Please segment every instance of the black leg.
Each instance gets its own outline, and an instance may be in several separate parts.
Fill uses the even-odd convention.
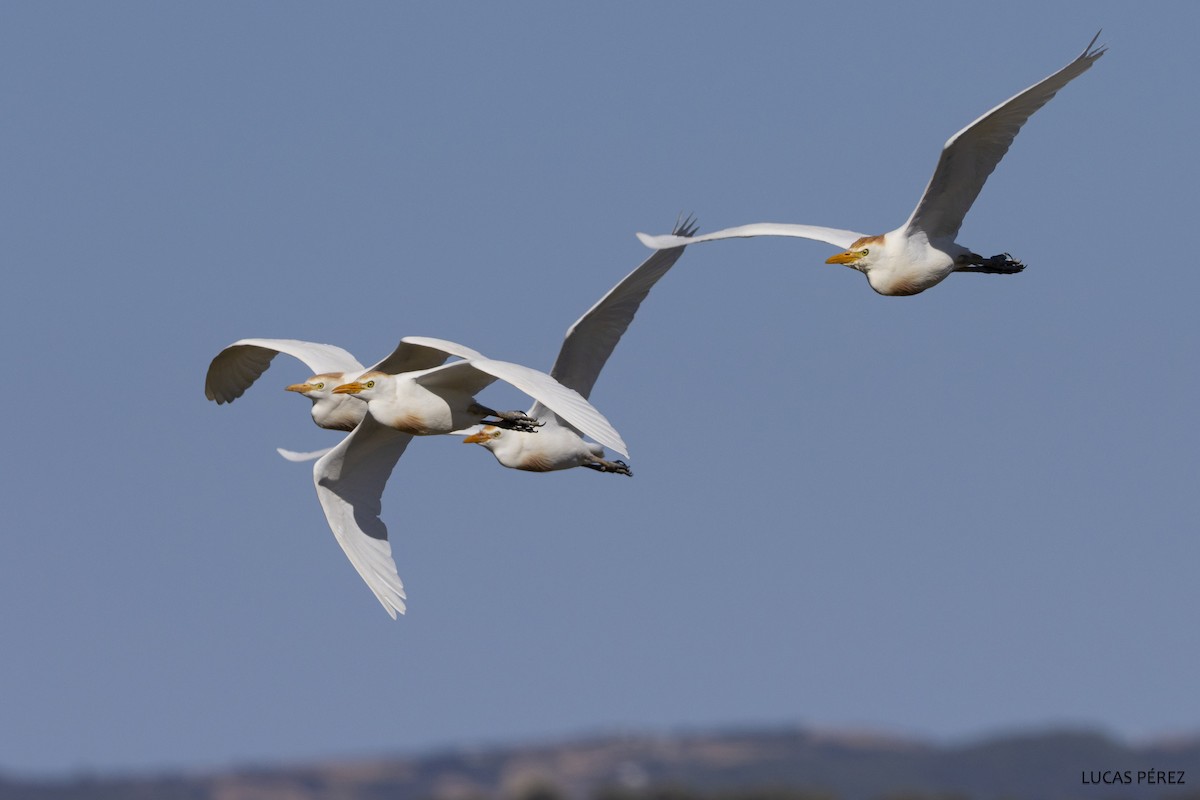
[[[1022,262],[1014,259],[1007,253],[1000,254],[989,258],[984,258],[972,253],[964,258],[964,263],[958,267],[957,271],[987,274],[1015,274],[1024,270],[1026,265]]]
[[[615,461],[607,461],[600,459],[593,462],[585,462],[582,466],[604,473],[620,474],[632,477],[632,471],[625,462],[619,460]]]

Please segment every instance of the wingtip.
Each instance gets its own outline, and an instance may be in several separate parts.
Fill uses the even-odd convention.
[[[628,447],[618,433],[616,439],[616,445],[611,448],[627,459],[631,458],[631,457],[628,451]]]
[[[405,615],[406,609],[405,597],[402,590],[397,596],[388,597],[376,596],[386,611],[393,620],[397,620],[401,615]]]
[[[687,245],[689,243],[686,238],[669,234],[667,235],[651,236],[640,232],[636,234],[643,245],[652,250],[663,250]]]
[[[695,214],[690,212],[685,215],[682,213],[678,216],[672,232],[673,236],[688,238],[694,237],[699,228],[698,221]]]
[[[277,447],[276,450],[279,455],[290,462],[300,463],[317,460],[329,453],[332,448],[325,448],[320,450],[307,452],[293,451]]]
[[[649,249],[660,249],[655,244],[655,239],[660,237],[654,237],[641,232],[637,232],[636,235],[640,242]]]
[[[676,221],[671,234],[653,236],[637,231],[636,236],[643,245],[652,250],[658,250],[671,249],[688,245],[698,229],[698,223],[694,214],[689,214],[685,216],[681,214]]]

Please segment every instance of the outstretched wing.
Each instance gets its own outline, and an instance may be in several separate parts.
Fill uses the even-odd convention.
[[[476,358],[452,363],[413,376],[413,380],[432,391],[449,390],[474,394],[499,379],[527,394],[583,433],[603,445],[628,457],[627,448],[621,437],[604,416],[576,391],[564,386],[547,374],[518,364],[485,358]]]
[[[394,351],[369,369],[387,374],[398,374],[429,369],[441,365],[448,355],[466,359],[482,356],[477,351],[450,341],[429,337],[410,336],[404,337]]]
[[[675,235],[652,236],[642,233],[636,234],[640,241],[646,246],[652,249],[662,249],[731,238],[750,238],[760,236],[780,236],[809,239],[825,242],[843,249],[847,248],[855,241],[862,238],[864,234],[846,230],[798,224],[778,223],[756,223],[722,230],[691,238]]]
[[[289,450],[282,448],[275,448],[280,456],[287,460],[294,462],[304,462],[317,459],[330,452],[333,448],[324,448],[319,450],[303,452]]]
[[[1015,137],[1029,118],[1068,83],[1089,69],[1106,50],[1104,46],[1094,48],[1098,33],[1084,51],[1068,65],[992,109],[950,138],[945,144],[935,171],[924,193],[905,226],[906,231],[923,231],[930,239],[955,238],[964,218],[990,175],[1008,150]]]
[[[222,350],[210,363],[205,381],[205,396],[219,404],[231,402],[242,395],[264,372],[278,353],[289,355],[305,363],[313,374],[336,372],[359,373],[364,368],[348,351],[333,345],[286,339],[262,339],[253,338],[239,340]]]
[[[317,495],[331,530],[356,570],[393,619],[405,612],[405,593],[393,560],[386,526],[380,518],[382,493],[391,473],[412,437],[378,423],[368,414],[358,426],[335,447],[315,463],[313,473]]]
[[[563,385],[588,398],[601,371],[651,290],[679,259],[684,250],[682,246],[656,251],[639,266],[620,281],[569,328],[550,375]],[[694,219],[690,217],[677,223],[671,235],[685,239],[694,235],[697,227]],[[530,410],[529,415],[542,420],[546,415],[546,408],[538,401]]]

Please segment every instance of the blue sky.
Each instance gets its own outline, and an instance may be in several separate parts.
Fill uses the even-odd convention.
[[[969,11],[957,4],[483,4],[430,8],[396,4],[5,4],[0,9],[5,340],[16,387],[3,402],[9,425],[0,562],[1,771],[35,774],[191,767],[377,753],[613,730],[756,724],[858,726],[951,740],[1019,727],[1088,724],[1134,739],[1195,730],[1200,565],[1194,235],[1197,208],[1195,6],[1013,3]],[[282,387],[308,377],[300,363],[281,357],[242,400],[217,408],[201,392],[208,359],[242,336],[297,338],[341,344],[369,363],[407,334],[451,338],[497,357],[549,369],[566,327],[646,254],[633,232],[666,232],[679,212],[695,212],[704,231],[757,221],[793,221],[883,233],[908,217],[947,137],[990,107],[1070,61],[1101,26],[1111,52],[1031,120],[969,214],[959,239],[985,255],[1007,250],[1030,265],[1019,277],[959,275],[915,298],[880,298],[855,271],[822,263],[833,250],[817,242],[760,239],[693,246],[649,298],[591,397],[631,444],[633,480],[581,470],[549,475],[517,473],[449,437],[414,442],[383,498],[410,613],[392,623],[350,567],[323,523],[307,467],[281,461],[273,448],[315,449],[335,442]],[[483,395],[495,408],[527,405],[500,389]]]

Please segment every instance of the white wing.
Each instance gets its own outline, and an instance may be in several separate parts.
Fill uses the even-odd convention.
[[[313,475],[318,497],[331,530],[356,570],[393,619],[405,612],[405,594],[392,557],[386,527],[380,518],[382,492],[391,473],[412,437],[378,423],[368,414],[361,423],[334,448],[314,465]]]
[[[289,355],[305,363],[313,374],[332,372],[361,372],[364,368],[349,352],[337,346],[289,339],[252,339],[239,340],[222,350],[211,362],[205,380],[205,396],[219,404],[231,402],[242,395],[264,372],[278,353]]]
[[[399,374],[424,370],[441,365],[449,354],[465,359],[483,355],[472,349],[444,339],[411,336],[402,338],[396,349],[382,360],[373,365],[370,369],[388,374]]]
[[[334,448],[326,448],[315,451],[303,452],[293,451],[282,448],[275,448],[280,456],[290,461],[297,462],[304,462],[316,459],[330,452]]]
[[[562,385],[549,375],[518,364],[484,358],[454,362],[413,376],[414,381],[431,390],[448,389],[474,394],[497,379],[503,380],[541,403],[570,424],[602,445],[628,457],[627,448],[621,437],[604,416],[577,392]]]
[[[402,338],[402,342],[407,344],[437,351],[464,359],[484,357],[482,353],[463,345],[447,340],[431,337],[410,336]]]
[[[810,239],[825,242],[844,249],[865,235],[854,231],[798,224],[778,223],[755,223],[726,229],[695,237],[687,237],[672,235],[650,236],[641,232],[636,234],[640,241],[646,246],[652,249],[662,249],[731,238],[750,238],[760,236],[781,236]]]
[[[656,251],[639,266],[620,281],[569,328],[550,375],[565,387],[575,390],[584,398],[588,398],[601,371],[651,290],[674,265],[683,253],[683,246]],[[694,220],[689,218],[677,224],[671,235],[682,238],[690,237],[697,231]],[[529,411],[530,416],[541,419],[548,415],[542,403],[538,402]]]
[[[1089,69],[1106,50],[1103,46],[1094,48],[1098,32],[1083,53],[1065,67],[992,109],[953,136],[946,142],[934,173],[924,193],[905,226],[906,231],[922,230],[930,239],[955,238],[963,219],[980,192],[986,180],[1006,153],[1018,132],[1030,117],[1068,83]]]

